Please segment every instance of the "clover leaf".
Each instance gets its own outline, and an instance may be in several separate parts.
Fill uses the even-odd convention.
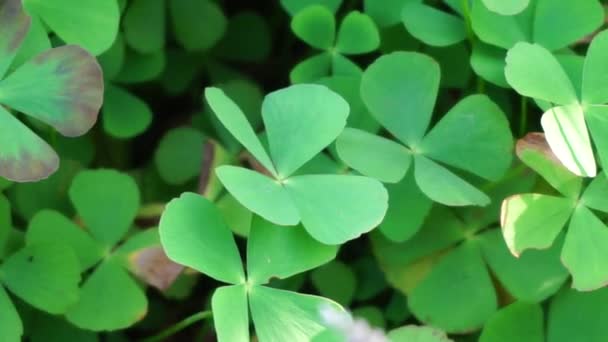
[[[599,28],[604,21],[604,11],[599,1],[595,0],[570,1],[566,0],[531,0],[526,9],[518,14],[511,16],[505,16],[494,12],[483,5],[490,0],[475,0],[472,5],[471,16],[472,29],[480,40],[486,44],[476,44],[473,48],[471,60],[474,70],[483,78],[504,88],[512,84],[504,78],[505,58],[506,50],[510,49],[520,42],[527,42],[540,45],[550,51],[557,51],[565,48]],[[511,3],[514,1],[500,1],[500,3]],[[569,23],[564,26],[560,23]]]
[[[23,326],[20,316],[8,295],[7,290],[37,309],[53,314],[64,314],[79,298],[78,284],[80,280],[80,271],[77,257],[71,249],[65,243],[55,240],[44,243],[27,241],[24,247],[6,256],[3,250],[8,238],[7,233],[11,226],[10,213],[10,207],[5,197],[0,194],[0,253],[0,277],[0,326],[3,341],[14,342],[20,341],[23,333]],[[26,232],[26,240],[32,233]]]
[[[357,11],[353,11],[346,15],[341,24],[336,35],[336,26],[334,14],[326,7],[321,5],[312,5],[298,12],[292,19],[291,27],[295,35],[312,47],[324,51],[299,63],[290,73],[290,79],[292,83],[303,83],[315,81],[329,74],[351,75],[360,73],[360,68],[343,55],[355,55],[368,53],[378,49],[380,42],[379,31],[370,17]]]
[[[405,3],[402,8],[401,15],[402,22],[409,33],[416,38],[428,45],[439,47],[443,47],[453,45],[462,42],[467,37],[465,19],[453,14],[448,13],[419,1],[410,1]],[[460,4],[454,5],[454,2],[444,1],[452,10],[464,17],[465,14]]]
[[[185,0],[133,0],[126,9],[123,24],[125,39],[129,46],[139,53],[144,54],[150,54],[162,50],[166,43],[166,16],[170,15],[172,26],[172,30],[178,43],[188,51],[207,50],[216,44],[225,32],[227,24],[227,20],[221,8],[216,2],[208,0],[193,1]],[[200,25],[201,21],[205,22],[205,25]]]
[[[68,321],[80,328],[96,331],[115,330],[127,327],[142,319],[147,309],[147,300],[143,289],[128,273],[130,269],[130,255],[148,246],[160,245],[157,230],[148,230],[125,238],[132,225],[140,204],[139,190],[132,177],[112,170],[96,170],[94,171],[83,171],[76,176],[69,189],[69,196],[85,228],[81,228],[76,224],[58,212],[50,210],[42,210],[31,220],[26,239],[29,243],[37,243],[55,240],[58,236],[76,252],[82,271],[92,270],[82,286],[80,300],[65,313]]]
[[[605,166],[608,162],[608,141],[605,136],[607,128],[605,121],[608,111],[606,91],[608,85],[603,76],[606,72],[605,58],[608,52],[608,31],[603,31],[592,40],[583,66],[574,73],[568,72],[548,50],[537,44],[519,43],[508,52],[505,74],[510,83],[519,94],[550,103],[540,120],[548,143],[556,156],[568,170],[580,176],[591,177],[596,176],[597,168],[589,133],[597,148],[599,159]]]
[[[530,3],[530,0],[514,0],[510,1],[490,0],[482,0],[484,4],[490,11],[503,15],[508,16],[518,14],[525,10]]]
[[[607,308],[605,304],[608,299],[608,288],[603,288],[590,292],[581,292],[571,289],[566,289],[554,297],[550,304],[548,315],[547,332],[547,341],[564,342],[580,339],[591,342],[602,342],[608,332],[608,328],[602,319],[608,312]],[[582,317],[580,313],[584,313]]]
[[[217,175],[227,190],[249,210],[278,225],[296,225],[301,221],[306,230],[318,241],[328,244],[341,244],[371,230],[379,224],[387,210],[387,193],[381,183],[371,178],[351,175],[321,174],[293,175],[297,170],[331,143],[344,128],[349,112],[348,104],[340,96],[321,85],[303,84],[289,87],[267,95],[262,105],[262,115],[268,139],[270,155],[265,150],[242,112],[219,88],[207,88],[205,94],[207,101],[219,119],[241,144],[268,170],[270,177],[254,171],[234,166],[222,166],[216,169]]]
[[[486,226],[474,216],[470,218],[460,218],[452,211],[444,207],[437,207],[432,213],[422,229],[409,241],[401,243],[390,242],[378,234],[373,235],[373,243],[374,251],[391,284],[408,295],[408,304],[412,313],[421,321],[453,333],[458,333],[479,329],[493,314],[497,308],[497,295],[489,270],[493,274],[505,290],[513,297],[528,302],[540,302],[557,292],[568,277],[566,269],[559,262],[559,245],[547,251],[528,251],[518,259],[511,255],[498,229],[489,229],[494,225]],[[445,284],[449,284],[448,291]]]
[[[544,335],[544,316],[542,308],[539,304],[534,304],[518,301],[507,306],[496,312],[493,316],[489,318],[484,327],[479,339],[480,342],[500,342],[519,341],[540,342],[545,341]]]
[[[427,134],[439,85],[440,72],[438,64],[426,55],[410,52],[396,52],[379,58],[365,70],[361,84],[361,97],[372,115],[385,128],[402,143],[355,129],[347,128],[337,140],[337,151],[343,161],[358,172],[385,182],[398,184],[389,188],[391,195],[388,217],[392,216],[391,210],[412,212],[412,231],[393,231],[388,234],[397,240],[403,240],[412,235],[422,222],[432,204],[429,200],[451,206],[486,205],[491,202],[485,194],[438,162],[466,171],[489,180],[497,180],[505,173],[511,162],[512,137],[504,113],[488,97],[481,95],[470,96],[455,105]],[[416,205],[416,210],[407,210],[408,205]],[[412,163],[414,170],[407,175]]]
[[[162,216],[159,228],[162,243],[169,257],[176,262],[192,268],[219,281],[232,285],[217,288],[211,300],[216,332],[220,341],[249,341],[249,314],[253,321],[257,336],[260,341],[309,341],[312,336],[325,329],[318,312],[321,305],[340,306],[324,298],[296,293],[264,286],[273,278],[283,279],[317,267],[335,258],[337,247],[324,245],[309,237],[301,227],[287,229],[279,227],[256,216],[252,224],[247,246],[247,270],[246,274],[233,236],[216,207],[204,197],[191,193],[186,193],[170,202]]]
[[[573,278],[573,288],[584,291],[596,289],[603,286],[608,280],[608,269],[604,263],[608,242],[608,228],[593,211],[608,212],[608,203],[603,196],[608,187],[608,180],[605,174],[598,175],[587,187],[583,188],[581,179],[564,168],[551,151],[542,134],[533,132],[518,142],[517,152],[521,160],[541,175],[560,194],[554,195],[535,193],[515,195],[505,199],[502,206],[501,221],[504,238],[512,254],[518,256],[526,249],[543,249],[556,245],[554,241],[567,224],[568,226],[564,243],[561,249],[561,259]]]
[[[72,137],[81,135],[87,132],[95,122],[102,100],[103,84],[101,70],[93,57],[86,51],[76,46],[64,46],[48,50],[40,54],[6,75],[27,32],[30,24],[30,19],[23,10],[19,0],[5,0],[0,3],[0,17],[5,18],[0,33],[0,176],[16,181],[33,181],[46,178],[58,168],[59,160],[54,150],[3,106],[8,107],[48,124],[64,135]]]
[[[120,16],[119,6],[116,0],[99,1],[95,0],[55,0],[51,2],[43,0],[23,0],[24,5],[29,14],[33,16],[35,21],[41,20],[66,43],[80,45],[94,55],[98,55],[110,48],[118,32]]]

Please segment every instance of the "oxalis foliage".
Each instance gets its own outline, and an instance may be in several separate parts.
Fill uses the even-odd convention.
[[[608,288],[608,176],[603,165],[608,163],[608,34],[605,30],[606,0],[289,0],[242,2],[203,0],[0,0],[0,341],[122,341],[319,342],[362,341],[603,342],[607,340]]]

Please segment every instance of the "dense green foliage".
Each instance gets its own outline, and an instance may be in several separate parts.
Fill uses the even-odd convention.
[[[608,161],[608,30],[604,31],[607,1],[593,0],[291,0],[238,2],[215,0],[0,0],[0,341],[116,341],[325,342],[570,341],[603,342],[607,340],[608,272]]]

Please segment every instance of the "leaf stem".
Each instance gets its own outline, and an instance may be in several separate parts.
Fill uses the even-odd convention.
[[[521,97],[520,108],[520,128],[519,132],[520,137],[522,137],[526,134],[527,130],[528,114],[527,108],[528,108],[527,104],[528,100],[527,97],[523,96]]]
[[[475,42],[475,39],[472,27],[470,15],[470,11],[469,0],[462,0],[462,5],[463,15],[465,23],[465,26],[467,37],[472,49]]]
[[[206,311],[199,312],[188,317],[177,323],[162,331],[156,335],[144,339],[140,342],[159,342],[164,340],[168,337],[184,329],[197,322],[204,320],[204,319],[212,317],[212,313],[210,309]]]

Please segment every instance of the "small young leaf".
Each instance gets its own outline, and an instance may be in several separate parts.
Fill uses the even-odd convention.
[[[206,0],[195,1],[183,0],[169,0],[168,4],[177,41],[188,51],[195,51],[206,50],[214,46],[220,39],[226,30],[227,20],[218,4],[212,1]],[[206,25],[199,25],[202,21]]]
[[[161,140],[155,153],[154,160],[159,174],[163,180],[170,184],[177,185],[185,183],[200,174],[204,158],[209,151],[205,149],[205,136],[199,131],[193,128],[187,127],[179,127],[169,131]]]
[[[376,50],[380,44],[380,38],[378,30],[374,23],[370,17],[357,11],[352,11],[343,20],[340,26],[337,37],[336,46],[336,51],[346,54],[361,54],[370,52]]]
[[[350,305],[355,294],[357,282],[355,274],[349,266],[339,261],[335,260],[316,269],[311,272],[311,280],[313,284],[322,296],[334,300],[344,306]]]
[[[290,72],[290,82],[294,84],[315,82],[327,75],[332,67],[332,55],[328,52],[324,52],[307,59],[297,64]]]
[[[104,130],[111,135],[117,138],[131,138],[141,134],[148,128],[152,120],[152,113],[150,107],[143,100],[120,87],[107,84],[105,91],[105,98],[102,117]]]
[[[165,42],[165,0],[133,0],[127,10],[123,20],[123,29],[126,43],[140,54],[149,54],[163,49]]]
[[[295,35],[311,46],[323,50],[333,47],[336,32],[334,15],[327,7],[320,5],[313,5],[298,12],[293,18],[291,23],[291,27]]]
[[[392,330],[387,334],[391,342],[414,342],[412,341],[421,342],[452,342],[443,331],[431,327],[425,326],[419,326],[409,325],[396,329]]]
[[[343,0],[280,0],[281,5],[285,8],[290,15],[294,16],[302,10],[310,6],[315,5],[321,5],[327,8],[334,14],[340,6]]]
[[[245,278],[240,256],[231,232],[224,222],[218,210],[204,197],[191,193],[185,193],[180,198],[172,200],[167,206],[159,224],[159,228],[162,244],[169,258],[176,262],[193,268],[211,277],[224,282],[237,284],[243,282]]]

